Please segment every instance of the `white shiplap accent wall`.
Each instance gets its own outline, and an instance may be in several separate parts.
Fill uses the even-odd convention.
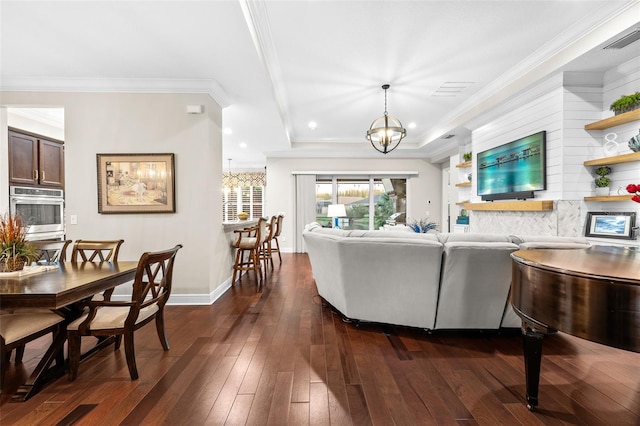
[[[563,91],[560,79],[554,79],[542,84],[536,90],[540,92],[533,100],[525,104],[514,108],[509,112],[472,132],[473,153],[478,153],[531,134],[544,130],[546,131],[547,157],[547,190],[537,192],[535,196],[539,199],[560,199],[562,195],[562,162],[563,154],[561,129],[562,131],[562,115]],[[481,198],[477,194],[477,186],[474,180],[472,200],[479,203]]]

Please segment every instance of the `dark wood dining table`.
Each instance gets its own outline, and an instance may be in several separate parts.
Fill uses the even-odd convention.
[[[82,313],[77,304],[97,294],[133,280],[135,276],[138,261],[120,261],[118,262],[66,262],[58,263],[56,268],[37,273],[13,277],[0,277],[0,309],[43,308],[54,310],[63,315],[67,323],[72,321]],[[64,348],[67,333],[60,333],[53,341],[25,384],[21,385],[13,396],[13,400],[24,401],[37,393],[44,384],[64,374],[64,366],[58,365],[52,366],[56,357]]]

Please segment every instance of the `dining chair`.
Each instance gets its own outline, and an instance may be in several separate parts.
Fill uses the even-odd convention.
[[[75,241],[72,249],[71,258],[71,262],[86,261],[109,261],[116,262],[117,260],[120,247],[125,241],[121,239],[117,240],[82,240],[80,239]]]
[[[238,271],[241,277],[242,271],[254,271],[258,282],[262,281],[262,273],[260,252],[267,234],[267,223],[265,218],[260,217],[257,224],[255,226],[239,230],[234,230],[234,233],[237,234],[237,238],[233,245],[236,250],[235,260],[233,269],[232,286],[235,282]]]
[[[270,245],[271,254],[276,253],[278,254],[280,263],[282,263],[281,253],[280,250],[278,238],[282,231],[282,225],[284,217],[284,214],[278,214],[276,222],[276,229],[271,242],[276,243],[274,248],[272,243]]]
[[[276,216],[272,216],[267,225],[267,229],[266,236],[259,250],[260,260],[263,261],[265,268],[265,272],[266,274],[267,265],[270,265],[273,271],[273,266],[272,251],[271,244],[275,234],[276,228],[277,218]]]
[[[66,259],[66,255],[67,247],[71,244],[72,240],[57,240],[55,241],[32,241],[31,245],[36,248],[39,256],[35,260],[36,263],[40,263],[45,262],[49,264],[57,262],[64,262]]]
[[[58,240],[54,241],[32,241],[29,243],[37,249],[37,258],[33,259],[37,263],[43,263],[47,265],[57,262],[62,262],[66,260],[66,252],[67,248],[71,242],[71,240]],[[26,314],[52,313],[47,309],[33,308],[20,308],[13,313]],[[20,363],[23,357],[25,348],[25,344],[15,344],[11,346],[16,349],[15,360],[16,363]],[[10,355],[10,349],[6,355]]]
[[[15,363],[21,363],[24,350],[24,347],[27,343],[43,336],[51,332],[54,340],[59,333],[64,333],[64,318],[61,316],[51,311],[47,311],[27,313],[20,313],[18,310],[17,313],[8,313],[0,315],[0,390],[4,383],[5,371],[9,361],[12,350],[16,349]],[[56,357],[56,365],[61,367],[64,363],[64,355],[61,351]]]
[[[88,262],[99,262],[106,261],[117,262],[120,247],[125,241],[121,239],[117,240],[84,240],[80,239],[75,241],[72,248],[71,259],[72,262]],[[112,288],[101,294],[95,295],[92,300],[101,300],[99,299],[109,300],[115,288]]]
[[[82,336],[93,336],[101,338],[112,336],[116,338],[114,350],[119,350],[124,335],[126,360],[131,379],[135,381],[139,377],[136,365],[134,345],[134,332],[155,318],[156,330],[162,346],[165,351],[169,350],[169,344],[165,333],[164,320],[164,307],[171,293],[174,262],[177,252],[183,246],[179,244],[172,248],[161,251],[142,253],[138,263],[130,301],[91,300],[88,304],[88,311],[67,326],[69,362],[69,382],[76,379],[80,360],[81,340]]]

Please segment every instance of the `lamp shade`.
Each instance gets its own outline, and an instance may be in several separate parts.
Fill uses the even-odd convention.
[[[343,204],[332,204],[328,206],[327,215],[329,217],[344,217],[346,216],[346,212],[345,205]]]

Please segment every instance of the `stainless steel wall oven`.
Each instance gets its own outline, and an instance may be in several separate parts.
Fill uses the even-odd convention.
[[[32,241],[37,240],[55,240],[64,239],[65,232],[64,225],[64,191],[60,189],[54,189],[35,187],[28,187],[10,186],[10,212],[13,214],[19,214],[28,227],[27,234],[27,239]]]

